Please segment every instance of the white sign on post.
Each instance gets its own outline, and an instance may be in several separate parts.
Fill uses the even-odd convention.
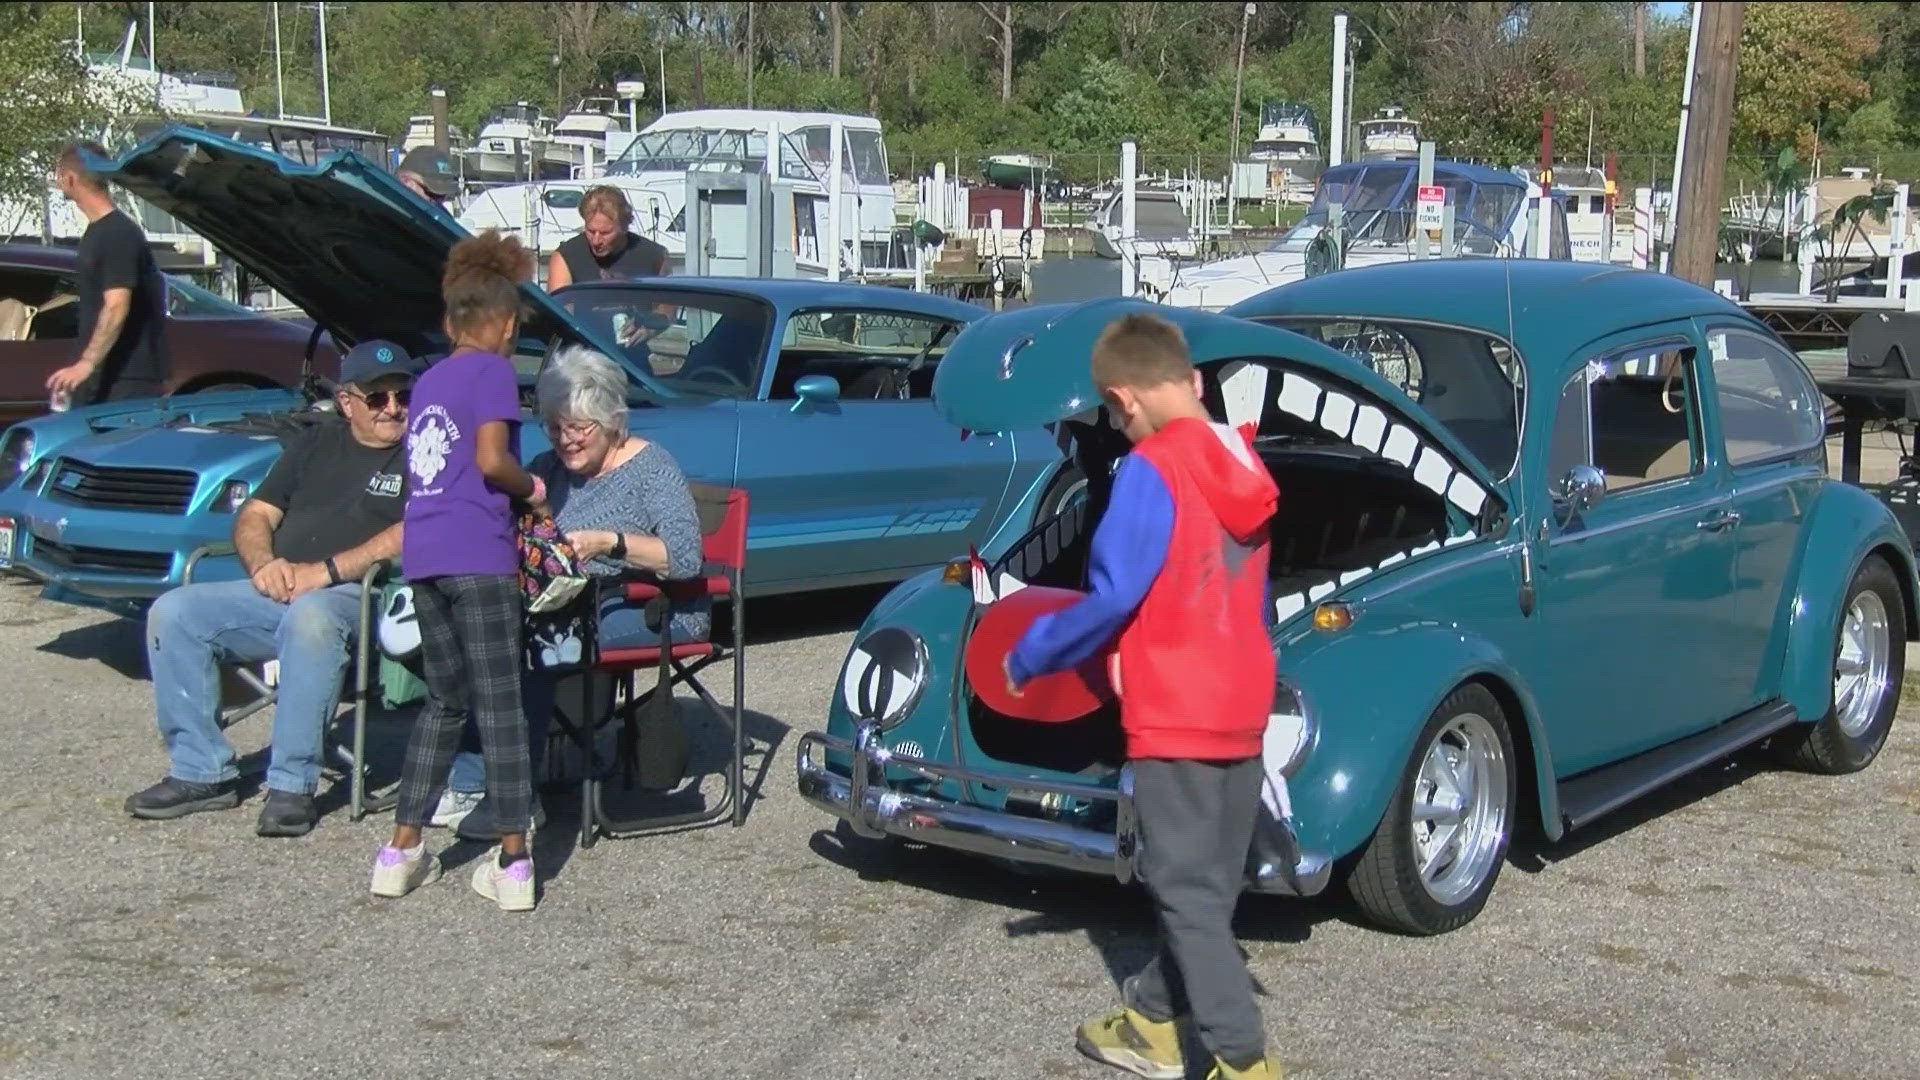
[[[1445,189],[1440,186],[1420,186],[1417,192],[1416,228],[1436,233],[1443,227],[1443,208],[1445,201]]]

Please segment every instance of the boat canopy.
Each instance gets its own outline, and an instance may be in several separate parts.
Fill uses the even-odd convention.
[[[1330,206],[1338,202],[1343,208],[1343,228],[1350,246],[1405,246],[1411,237],[1417,202],[1418,162],[1403,160],[1347,163],[1324,172],[1306,216],[1268,249],[1275,252],[1303,252],[1326,226]],[[1434,184],[1444,189],[1447,203],[1454,207],[1456,238],[1465,251],[1494,254],[1510,234],[1513,218],[1524,203],[1528,188],[1527,181],[1514,174],[1480,166],[1444,161],[1434,163]]]

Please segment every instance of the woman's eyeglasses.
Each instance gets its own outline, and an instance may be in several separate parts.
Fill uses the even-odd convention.
[[[410,404],[411,389],[402,389],[390,391],[380,390],[369,392],[363,392],[349,389],[349,393],[363,402],[373,411],[385,411],[391,403],[403,408]]]
[[[549,438],[554,441],[580,442],[588,438],[600,428],[599,423],[592,421],[575,422],[569,421],[549,422],[544,425]]]

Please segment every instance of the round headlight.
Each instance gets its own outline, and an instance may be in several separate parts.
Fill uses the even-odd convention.
[[[1274,700],[1263,740],[1263,759],[1269,767],[1278,766],[1283,776],[1291,778],[1303,762],[1311,748],[1317,731],[1316,721],[1302,692],[1291,680],[1283,677],[1276,680]]]
[[[33,457],[35,444],[32,432],[17,430],[9,433],[0,445],[0,486],[9,485],[20,477]]]
[[[239,480],[229,480],[216,495],[210,507],[213,512],[234,512],[250,498],[250,486],[247,482]]]
[[[856,720],[873,720],[884,730],[897,726],[913,713],[924,693],[929,677],[928,655],[924,642],[918,635],[897,627],[884,627],[870,634],[857,643],[847,659],[841,682],[841,693],[850,712]]]

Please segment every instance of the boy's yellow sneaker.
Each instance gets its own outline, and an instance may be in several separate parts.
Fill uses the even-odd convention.
[[[1206,1080],[1283,1080],[1284,1073],[1276,1058],[1271,1053],[1260,1061],[1245,1069],[1238,1069],[1217,1058]]]
[[[1082,1053],[1093,1059],[1153,1080],[1182,1080],[1186,1074],[1177,1027],[1173,1021],[1157,1022],[1130,1008],[1123,1007],[1114,1013],[1087,1021],[1077,1030],[1077,1047]]]

